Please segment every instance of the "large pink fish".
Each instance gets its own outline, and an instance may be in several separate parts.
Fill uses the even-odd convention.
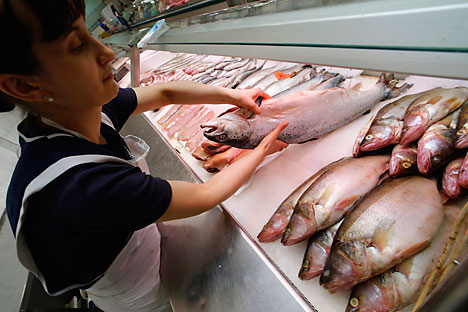
[[[294,208],[297,202],[302,195],[314,181],[318,178],[325,172],[329,170],[340,161],[335,161],[326,166],[322,167],[319,171],[299,185],[279,206],[257,236],[260,242],[272,242],[282,237],[288,225],[294,210]]]
[[[462,105],[468,97],[468,88],[464,87],[458,87],[449,89],[437,88],[429,91],[414,101],[408,108],[404,118],[403,133],[400,142],[403,145],[408,145],[416,140],[433,124],[442,119]]]
[[[300,198],[297,203],[290,221],[282,239],[282,244],[288,246],[299,242],[308,238],[317,231],[324,229],[336,223],[368,193],[378,184],[383,173],[387,171],[389,158],[390,159],[389,155],[380,155],[376,156],[369,156],[358,158],[349,157],[343,159],[332,168],[323,174],[313,182]]]
[[[468,153],[466,153],[466,156],[465,156],[459,171],[459,183],[463,188],[468,189]]]
[[[443,206],[437,187],[437,180],[417,175],[395,179],[387,179],[360,202],[345,218],[336,235],[324,270],[320,278],[320,284],[330,291],[346,290],[385,271],[427,247],[438,231],[443,219]]]
[[[462,165],[464,157],[460,156],[448,163],[444,171],[442,182],[442,190],[444,194],[450,198],[458,198],[462,195],[463,191],[460,185],[459,178],[460,169]]]
[[[444,209],[445,215],[444,221],[440,229],[434,239],[428,247],[422,251],[412,256],[391,269],[360,284],[354,287],[351,294],[348,306],[346,312],[390,312],[399,310],[415,302],[418,295],[444,249],[446,243],[459,210],[453,207],[448,207]]]
[[[456,131],[456,126],[460,110],[457,110],[446,117],[428,128],[418,142],[417,162],[417,166],[420,173],[425,174],[431,173],[451,159],[455,149]]]

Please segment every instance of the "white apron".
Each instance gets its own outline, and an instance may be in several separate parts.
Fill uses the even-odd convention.
[[[160,267],[160,241],[161,237],[156,225],[154,223],[134,233],[124,248],[103,275],[89,288],[81,293],[87,295],[102,311],[111,312],[145,311],[168,312],[172,311],[167,294],[160,281],[159,271]],[[22,264],[38,277],[47,291],[46,285],[43,276],[36,266],[22,234],[21,227],[26,211],[25,203],[30,194],[37,192],[67,169],[83,163],[113,161],[132,164],[138,166],[149,175],[149,170],[144,157],[150,149],[143,140],[133,136],[128,136],[124,138],[133,156],[132,160],[128,161],[116,157],[101,155],[89,155],[65,158],[51,166],[33,181],[29,185],[25,192],[22,211],[17,231],[17,244],[18,256]],[[65,128],[52,121],[42,118],[43,122],[52,126],[66,131],[76,136],[84,138],[81,134]],[[102,114],[102,122],[115,129],[111,121],[106,115]],[[69,289],[64,289],[61,293]]]

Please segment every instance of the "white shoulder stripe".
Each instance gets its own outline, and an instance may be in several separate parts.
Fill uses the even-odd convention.
[[[27,201],[28,197],[44,188],[49,183],[55,179],[67,170],[75,166],[86,163],[118,162],[132,165],[127,161],[118,157],[96,154],[87,155],[72,156],[60,159],[60,160],[50,166],[34,179],[31,182],[26,188],[23,197],[16,233],[17,240],[16,241],[17,256],[21,263],[35,275],[41,282],[46,290],[47,291],[45,281],[41,273],[38,269],[31,254],[21,230],[27,208]]]

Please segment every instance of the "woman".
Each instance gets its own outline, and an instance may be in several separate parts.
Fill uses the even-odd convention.
[[[287,144],[276,139],[287,124],[283,124],[266,137],[259,146],[244,157],[203,184],[194,184],[181,181],[166,181],[146,174],[132,164],[134,157],[118,133],[129,116],[170,104],[229,103],[259,112],[254,99],[269,96],[259,89],[240,91],[202,85],[190,82],[176,82],[132,89],[119,89],[113,80],[111,64],[115,54],[88,34],[84,21],[84,0],[0,0],[0,19],[2,40],[10,47],[1,49],[0,82],[0,108],[4,111],[11,110],[16,104],[26,110],[28,115],[19,125],[21,156],[15,169],[7,194],[7,209],[9,220],[17,240],[17,251],[20,262],[38,277],[47,292],[55,296],[71,289],[81,289],[104,311],[164,311],[170,307],[159,278],[159,250],[160,236],[155,223],[193,216],[208,210],[232,195],[246,180],[266,155],[282,150]]]

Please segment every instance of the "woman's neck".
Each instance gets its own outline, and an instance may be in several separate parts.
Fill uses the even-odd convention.
[[[101,133],[101,107],[96,108],[96,109],[78,112],[69,112],[58,114],[44,114],[43,118],[44,117],[53,121],[65,128],[72,130],[79,133],[85,137],[92,142],[99,144],[105,144],[107,143],[105,139]]]

